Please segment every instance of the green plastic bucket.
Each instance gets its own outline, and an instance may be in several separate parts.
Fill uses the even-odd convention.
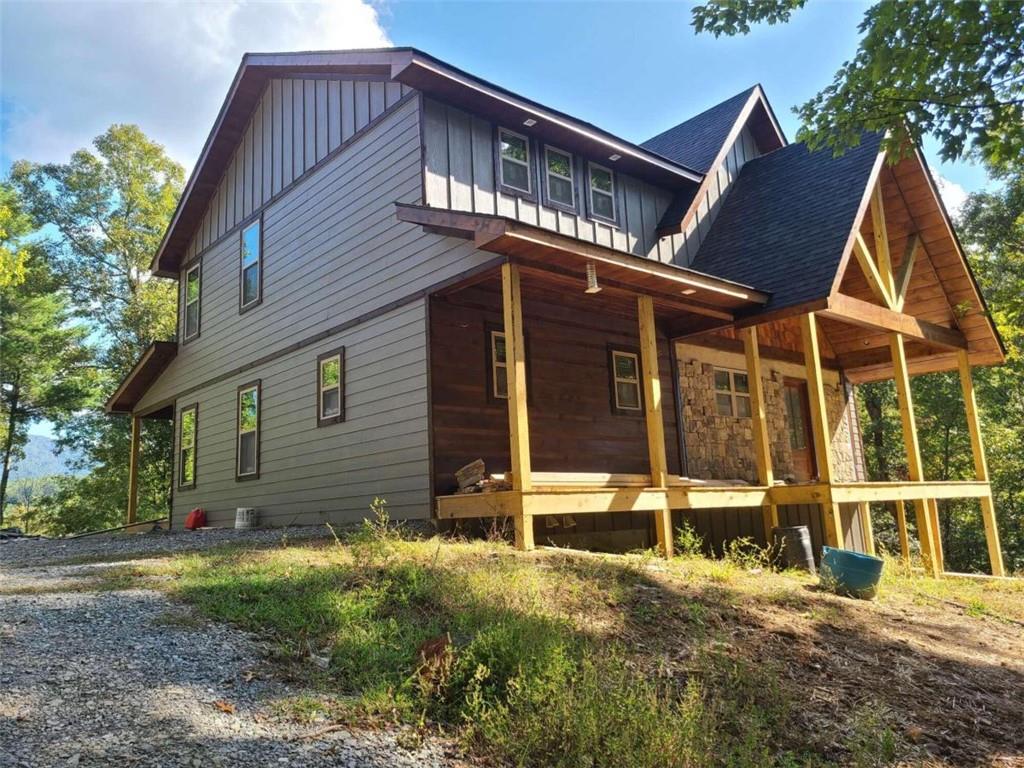
[[[872,599],[876,596],[884,563],[882,559],[870,555],[824,546],[820,569],[820,582],[823,587],[838,594],[846,595],[861,599]]]

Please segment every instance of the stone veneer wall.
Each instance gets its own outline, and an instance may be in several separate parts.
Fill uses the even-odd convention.
[[[757,477],[752,440],[751,418],[719,416],[716,409],[713,371],[714,367],[746,371],[745,357],[734,353],[679,343],[677,350],[689,477],[705,479],[739,479],[756,484]],[[784,363],[762,358],[763,382],[774,475],[777,480],[791,479],[792,460],[783,390],[784,377],[805,378],[801,368],[791,363]],[[853,399],[848,400],[843,386],[835,373],[826,372],[826,397],[835,479],[839,481],[858,480],[849,411],[855,407]]]

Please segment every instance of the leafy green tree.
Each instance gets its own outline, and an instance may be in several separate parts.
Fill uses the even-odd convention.
[[[184,170],[135,125],[114,125],[93,141],[93,150],[77,150],[67,163],[33,164],[22,160],[13,165],[11,176],[36,218],[56,232],[53,250],[57,273],[70,294],[79,315],[90,325],[97,347],[97,395],[90,407],[58,422],[63,443],[77,445],[90,472],[82,477],[65,480],[54,501],[54,514],[68,530],[116,523],[123,515],[130,451],[130,419],[107,417],[100,407],[152,340],[173,338],[175,331],[175,283],[149,277],[149,265],[174,210],[183,185]],[[154,420],[146,425],[140,473],[140,515],[166,511],[171,457],[171,424]]]
[[[26,265],[29,255],[29,247],[22,240],[34,230],[32,218],[24,211],[16,190],[10,184],[4,183],[0,185],[0,290],[12,287],[24,281],[26,274]]]
[[[857,144],[863,131],[888,131],[887,148],[897,152],[929,134],[939,139],[943,159],[952,160],[973,152],[995,167],[1020,161],[1024,153],[1024,10],[1019,0],[993,0],[985,3],[956,0],[881,0],[868,8],[859,27],[862,36],[856,56],[842,65],[829,85],[796,111],[804,124],[797,138],[815,148],[829,147],[838,153]],[[695,31],[730,36],[749,33],[752,23],[786,23],[794,11],[803,7],[807,0],[712,0],[694,8],[692,16]]]
[[[0,477],[0,524],[2,524],[11,469],[22,456],[30,425],[41,419],[55,420],[66,417],[85,404],[94,386],[94,374],[91,366],[92,352],[85,342],[89,330],[80,323],[73,323],[67,296],[50,270],[45,251],[39,244],[19,245],[22,279],[0,289],[0,382],[0,450],[2,454],[2,473]]]
[[[976,193],[970,196],[961,214],[960,226],[973,266],[1007,350],[1007,363],[1001,366],[976,370],[975,379],[997,512],[1007,568],[1024,573],[1024,163],[1012,171],[1003,171],[997,176],[1003,184],[995,190]]]

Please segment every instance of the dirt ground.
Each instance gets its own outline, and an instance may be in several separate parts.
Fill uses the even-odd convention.
[[[906,575],[889,581],[876,601],[852,600],[819,590],[813,579],[755,572],[723,581],[687,578],[685,565],[656,572],[653,581],[669,595],[646,590],[640,597],[672,605],[671,594],[692,600],[709,610],[703,620],[714,623],[730,638],[728,651],[777,669],[795,691],[804,692],[799,717],[806,726],[807,739],[818,740],[821,752],[829,756],[857,726],[858,713],[878,713],[906,744],[909,764],[933,766],[1024,766],[1024,582],[982,582],[949,578],[939,581]],[[648,645],[652,659],[662,654],[677,655],[693,616],[669,614],[655,641],[638,626],[634,642]]]

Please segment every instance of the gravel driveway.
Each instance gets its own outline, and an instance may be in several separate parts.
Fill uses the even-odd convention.
[[[268,654],[255,637],[225,625],[208,622],[150,589],[95,591],[92,579],[118,564],[34,565],[39,562],[110,554],[123,560],[132,554],[187,550],[243,538],[255,544],[280,542],[281,531],[244,533],[154,534],[59,542],[35,541],[0,544],[0,763],[4,768],[68,766],[344,766],[349,767],[462,766],[448,743],[430,738],[411,751],[399,745],[401,734],[395,731],[324,731],[323,725],[300,725],[275,714],[274,701],[303,693],[275,678],[265,660]],[[320,535],[323,529],[299,533],[304,536]]]

